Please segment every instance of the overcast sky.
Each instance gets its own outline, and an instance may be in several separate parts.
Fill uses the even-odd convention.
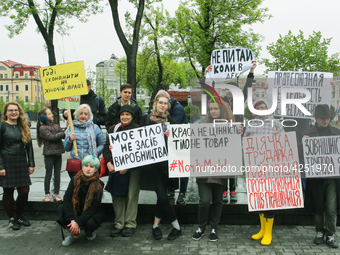
[[[260,23],[252,26],[254,32],[262,34],[265,38],[261,44],[262,46],[261,58],[266,57],[270,57],[266,50],[266,45],[277,40],[280,34],[285,36],[290,29],[296,36],[300,28],[306,36],[311,35],[313,31],[321,31],[324,38],[328,38],[333,37],[329,50],[330,55],[340,51],[340,34],[338,29],[340,2],[339,0],[327,0],[323,1],[311,0],[287,0],[283,1],[273,0],[265,0],[262,7],[269,7],[269,13],[274,17],[262,24]],[[83,60],[85,65],[85,69],[91,68],[95,72],[95,66],[98,62],[110,58],[112,53],[119,57],[126,56],[114,29],[110,8],[106,6],[104,13],[89,18],[89,22],[84,24],[80,23],[75,20],[69,22],[75,27],[70,31],[70,35],[62,37],[56,34],[54,41],[57,61],[58,64]],[[0,18],[0,28],[1,40],[0,47],[0,61],[11,60],[28,65],[39,65],[43,67],[48,66],[48,58],[47,53],[44,49],[44,42],[42,36],[36,32],[36,25],[32,18],[27,26],[20,35],[10,39],[4,25],[10,23],[9,18]],[[172,14],[178,6],[179,0],[164,0],[164,5]],[[265,68],[260,65],[254,73],[262,74]],[[129,7],[123,3],[127,1],[119,1],[120,7],[123,10]]]

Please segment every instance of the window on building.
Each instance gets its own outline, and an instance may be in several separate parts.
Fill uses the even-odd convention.
[[[10,101],[9,100],[9,97],[7,95],[6,97],[6,102]]]
[[[28,91],[28,85],[26,83],[25,87],[25,91]]]
[[[5,74],[5,79],[9,78],[8,77],[8,74]]]
[[[265,98],[263,97],[265,97],[265,93],[263,91],[261,94],[261,97]]]
[[[16,79],[20,78],[19,77],[18,73],[16,73],[15,76]]]
[[[0,91],[3,91],[3,85],[0,85]]]
[[[259,96],[259,92],[255,92],[257,93],[255,94],[258,99]]]
[[[25,74],[25,78],[28,78],[28,74],[26,72]]]
[[[6,85],[6,91],[9,91],[9,85]]]
[[[0,74],[0,79],[3,79],[3,74]]]
[[[138,88],[137,90],[137,94],[140,94],[140,90]]]
[[[27,103],[29,101],[28,96],[25,96],[25,102]]]
[[[37,85],[35,85],[35,91],[37,91]]]
[[[144,94],[144,90],[143,88],[141,93]]]
[[[16,96],[16,101],[20,100],[19,99],[19,96]]]
[[[19,85],[16,85],[16,91],[19,91]]]

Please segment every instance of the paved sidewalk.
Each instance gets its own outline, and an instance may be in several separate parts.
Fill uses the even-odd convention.
[[[52,221],[31,221],[32,226],[26,228],[22,227],[19,231],[13,231],[8,228],[8,221],[0,220],[0,254],[3,255],[52,254],[118,254],[122,255],[129,254],[161,254],[165,255],[188,254],[210,255],[219,254],[284,254],[288,255],[295,254],[340,254],[340,249],[334,249],[330,248],[325,244],[318,246],[313,244],[313,240],[315,232],[312,226],[274,226],[273,235],[273,240],[271,246],[262,246],[259,241],[253,241],[250,236],[258,231],[259,226],[239,225],[220,225],[218,233],[220,239],[216,242],[209,242],[207,234],[199,241],[195,241],[190,238],[196,229],[197,225],[182,225],[183,235],[174,241],[169,241],[165,239],[171,229],[171,225],[167,224],[161,226],[164,235],[162,240],[158,241],[154,240],[151,235],[151,225],[139,225],[135,234],[131,237],[121,237],[113,238],[109,237],[109,233],[112,223],[104,223],[101,228],[97,230],[97,238],[93,241],[88,241],[82,231],[78,241],[68,247],[63,247],[61,244],[62,240],[59,226]]]

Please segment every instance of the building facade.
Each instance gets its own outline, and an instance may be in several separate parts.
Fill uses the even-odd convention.
[[[96,64],[96,93],[100,95],[99,90],[101,93],[103,92],[101,88],[107,86],[107,91],[106,93],[110,94],[109,100],[110,104],[114,103],[119,96],[120,94],[120,86],[119,77],[115,77],[114,72],[114,68],[118,61],[118,59],[113,53],[110,58],[110,59],[102,61]]]
[[[13,61],[9,60],[0,62],[0,100],[2,99],[5,101],[17,101],[21,98],[25,103],[34,105],[34,102],[39,102],[39,103],[43,101],[43,93],[41,80],[39,70],[40,66],[30,66]]]

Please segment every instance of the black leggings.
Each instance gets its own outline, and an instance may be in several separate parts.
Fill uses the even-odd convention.
[[[16,218],[18,218],[22,216],[24,211],[25,206],[28,200],[29,188],[29,186],[25,187],[17,187],[18,196],[15,202],[14,197],[14,188],[3,188],[4,192],[3,197],[3,205],[7,214],[10,218],[14,217],[14,208],[16,205]]]
[[[157,195],[157,201],[155,213],[155,217],[161,219],[165,215],[170,221],[171,222],[177,220],[177,217],[173,207],[171,205],[167,195],[167,190],[165,182],[162,178],[158,178],[161,179],[157,181],[157,186],[155,191]]]

